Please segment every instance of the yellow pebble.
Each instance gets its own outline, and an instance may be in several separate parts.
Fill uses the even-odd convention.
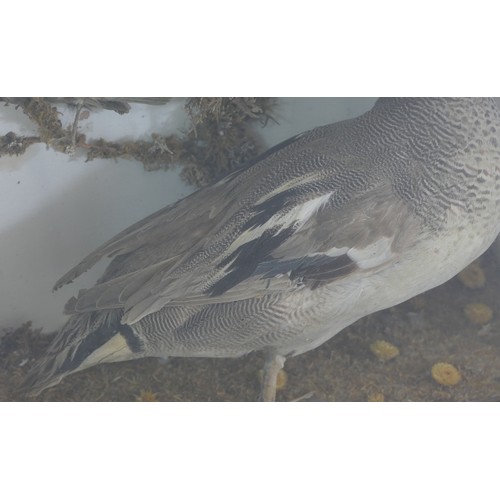
[[[383,361],[387,361],[394,358],[399,355],[399,349],[394,345],[384,340],[378,340],[369,345],[372,352],[376,355],[379,360]]]
[[[156,402],[158,401],[156,393],[150,390],[141,390],[139,395],[136,398],[137,401],[144,402]]]
[[[485,273],[481,267],[478,262],[473,262],[458,274],[458,278],[465,286],[469,288],[476,289],[483,287],[486,281]]]
[[[488,323],[492,320],[493,314],[492,309],[488,306],[482,303],[473,303],[465,305],[464,311],[467,317],[471,322],[479,324],[484,325]]]
[[[385,401],[385,397],[383,393],[381,392],[376,392],[368,395],[368,402],[383,402]]]
[[[452,365],[448,363],[440,362],[433,365],[431,372],[432,376],[436,382],[442,385],[449,386],[458,384],[461,380],[461,375],[459,371]]]

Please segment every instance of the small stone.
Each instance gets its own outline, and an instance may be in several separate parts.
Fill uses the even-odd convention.
[[[484,325],[488,323],[492,320],[493,316],[493,312],[491,308],[485,304],[481,303],[472,303],[466,305],[464,309],[465,314],[470,321],[474,323]]]
[[[387,361],[393,359],[399,355],[399,350],[396,346],[389,342],[384,340],[378,340],[370,344],[370,348],[377,358],[382,361]]]
[[[368,402],[383,402],[385,401],[385,397],[383,393],[381,392],[373,392],[375,393],[370,393],[368,396]]]
[[[433,379],[438,383],[442,385],[448,386],[452,386],[458,384],[461,380],[461,375],[457,368],[448,363],[440,362],[433,365],[431,372]]]
[[[141,390],[139,395],[137,397],[136,395],[136,400],[140,402],[156,402],[158,401],[156,393],[150,390]]]

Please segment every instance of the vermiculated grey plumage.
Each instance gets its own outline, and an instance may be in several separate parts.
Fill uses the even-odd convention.
[[[493,99],[397,98],[378,100],[372,110],[358,118],[318,128],[286,141],[244,168],[133,225],[95,251],[56,284],[56,288],[71,281],[105,255],[115,257],[96,286],[69,301],[65,311],[72,316],[49,349],[46,357],[33,369],[29,381],[37,391],[56,383],[65,375],[102,362],[150,356],[188,356],[231,357],[262,349],[282,359],[314,348],[360,317],[403,301],[451,278],[487,248],[500,231],[500,117]]]

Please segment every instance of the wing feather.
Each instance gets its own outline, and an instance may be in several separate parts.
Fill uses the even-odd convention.
[[[66,309],[69,314],[118,308],[125,310],[121,322],[131,324],[164,307],[185,304],[199,305],[243,300],[271,293],[288,293],[305,286],[315,288],[345,279],[377,272],[397,259],[400,252],[413,243],[420,222],[394,194],[388,181],[378,183],[366,173],[374,158],[335,150],[332,146],[336,137],[334,124],[303,135],[261,158],[252,165],[239,171],[130,227],[98,249],[62,278],[55,287],[70,281],[106,254],[115,256],[99,283],[69,302]],[[346,133],[345,121],[338,134]]]

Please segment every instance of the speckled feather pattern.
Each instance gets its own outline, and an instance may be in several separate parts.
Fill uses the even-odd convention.
[[[494,100],[483,98],[392,98],[378,100],[373,109],[360,117],[308,131],[269,151],[244,168],[135,224],[98,249],[56,283],[56,288],[72,280],[104,256],[115,256],[97,285],[69,301],[65,310],[72,315],[43,359],[34,368],[28,381],[37,391],[54,384],[66,375],[98,363],[150,356],[192,356],[231,357],[262,349],[289,357],[316,347],[365,314],[391,306],[446,281],[489,247],[500,230],[500,117]]]

